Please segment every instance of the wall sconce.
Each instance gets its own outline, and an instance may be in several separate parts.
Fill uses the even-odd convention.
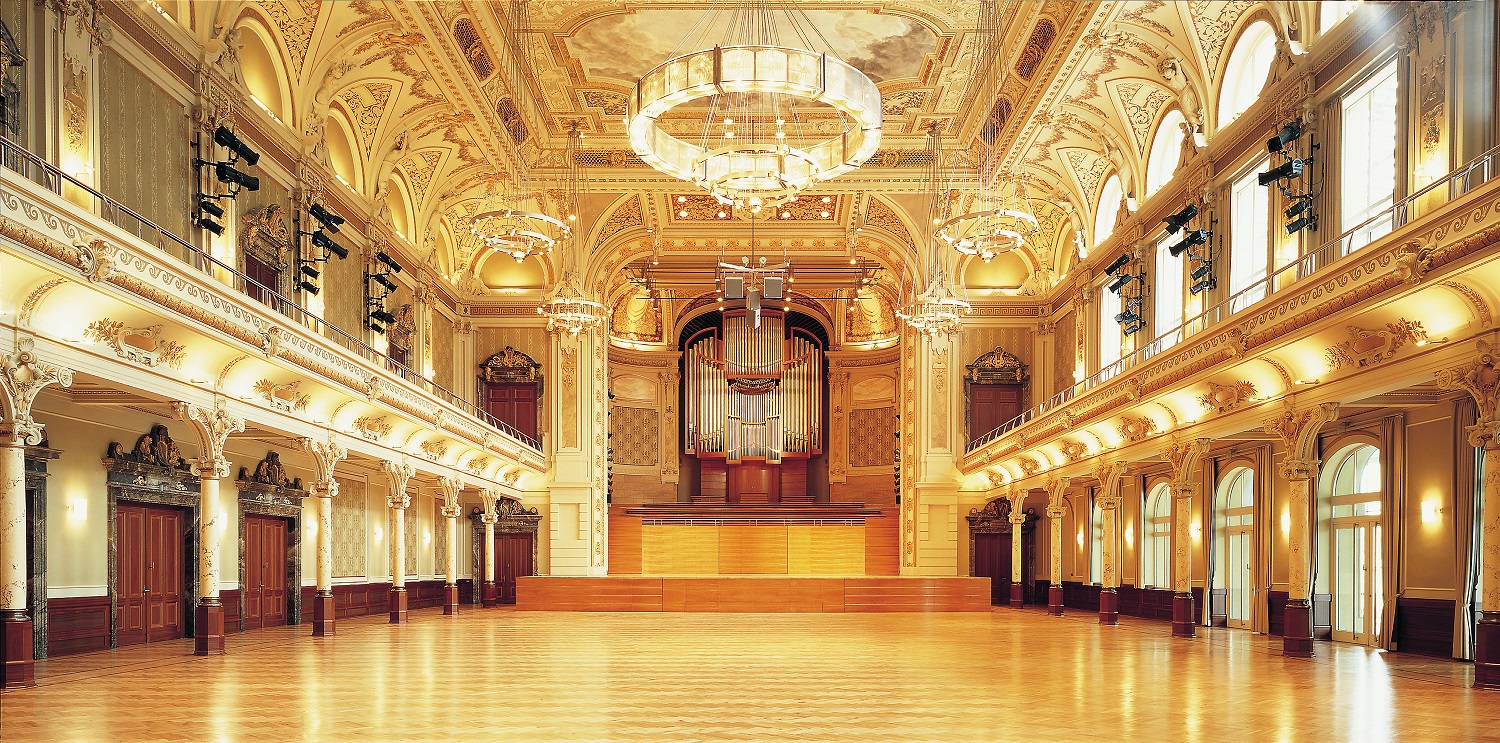
[[[1190,523],[1190,527],[1189,528],[1191,536],[1194,541],[1197,541],[1201,539],[1202,531],[1202,527],[1201,523],[1195,521]]]
[[[316,519],[309,519],[305,526],[306,535],[310,538],[315,537],[318,531],[318,523]]]
[[[424,545],[430,545],[432,536],[430,530],[424,530]]]
[[[1283,513],[1280,518],[1280,526],[1284,535],[1289,535],[1291,522],[1289,513]]]
[[[1435,524],[1440,522],[1440,515],[1443,510],[1439,501],[1435,500],[1424,500],[1421,504],[1421,520],[1423,524]]]
[[[82,497],[72,497],[68,499],[66,511],[67,515],[67,520],[71,523],[82,523],[86,521],[87,517],[87,500]]]
[[[1124,535],[1124,540],[1127,546],[1133,546],[1134,542],[1134,529],[1130,526],[1127,525]]]
[[[1079,547],[1082,547],[1084,544],[1084,534],[1080,531],[1077,535],[1076,541]]]
[[[374,527],[374,541],[381,541],[383,534],[383,529],[378,525]]]

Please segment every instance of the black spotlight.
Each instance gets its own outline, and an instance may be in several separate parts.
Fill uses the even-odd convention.
[[[1130,274],[1123,274],[1114,279],[1107,287],[1110,292],[1117,294],[1136,277]]]
[[[1312,219],[1306,216],[1302,216],[1291,222],[1286,225],[1286,231],[1288,235],[1294,234],[1302,229],[1306,228],[1312,224]]]
[[[376,310],[370,313],[370,318],[376,321],[384,323],[388,325],[395,323],[396,319],[393,315],[385,310],[381,309],[382,310]]]
[[[327,230],[330,234],[337,234],[341,225],[346,221],[344,218],[330,212],[320,204],[314,204],[309,209],[309,213],[321,224],[323,229]]]
[[[1131,335],[1143,329],[1145,325],[1143,319],[1138,318],[1130,323],[1123,326],[1122,329],[1123,334],[1127,336]]]
[[[378,334],[384,334],[385,330],[383,326],[376,322],[372,321],[369,324],[369,328],[373,331]]]
[[[221,235],[224,230],[224,226],[205,215],[198,218],[196,222],[199,226],[215,235]]]
[[[311,234],[311,242],[314,246],[328,251],[335,255],[341,259],[347,258],[349,251],[345,248],[335,242],[320,231]]]
[[[1139,315],[1132,309],[1128,309],[1115,316],[1115,321],[1122,324],[1126,323],[1130,323],[1141,319]]]
[[[259,178],[242,172],[225,163],[216,163],[215,168],[216,178],[221,182],[232,185],[237,185],[249,191],[259,191]]]
[[[1127,254],[1122,254],[1104,270],[1108,274],[1113,274],[1130,262],[1130,256]]]
[[[1207,241],[1209,234],[1207,230],[1201,229],[1196,229],[1186,233],[1181,241],[1169,248],[1169,252],[1173,257],[1177,257],[1192,247],[1203,244]]]
[[[1175,234],[1185,226],[1191,219],[1199,214],[1198,207],[1194,204],[1190,204],[1178,212],[1169,216],[1161,221],[1166,225],[1166,229],[1169,234]]]
[[[398,287],[383,274],[370,275],[369,278],[387,290],[394,292]]]
[[[311,279],[317,279],[320,275],[320,271],[309,264],[304,263],[299,267],[299,271],[304,275]]]
[[[1300,177],[1304,168],[1304,160],[1296,157],[1288,160],[1281,165],[1266,172],[1258,173],[1258,181],[1260,186],[1268,186],[1283,179]]]
[[[304,281],[299,282],[299,287],[304,291],[312,295],[317,295],[320,290],[319,286],[308,281],[304,280]]]
[[[403,267],[393,259],[386,253],[382,251],[375,253],[375,259],[389,268],[395,273],[402,273]]]
[[[202,198],[198,203],[199,210],[215,218],[222,218],[225,212],[223,208],[206,198]]]
[[[1294,202],[1291,206],[1284,210],[1284,214],[1287,219],[1291,219],[1296,217],[1306,211],[1311,206],[1312,196],[1310,193],[1302,196],[1295,197]]]
[[[1190,286],[1190,293],[1194,295],[1216,288],[1216,278],[1210,274],[1204,278],[1200,279]]]
[[[1300,122],[1296,121],[1292,121],[1281,128],[1278,133],[1267,141],[1267,151],[1273,153],[1281,151],[1286,145],[1299,138],[1302,132]]]
[[[236,156],[244,161],[247,166],[255,166],[258,162],[259,154],[236,136],[233,132],[226,127],[221,125],[217,129],[214,135],[215,144],[226,147]]]
[[[1197,268],[1192,271],[1190,275],[1195,282],[1201,279],[1212,271],[1212,264],[1205,261]]]

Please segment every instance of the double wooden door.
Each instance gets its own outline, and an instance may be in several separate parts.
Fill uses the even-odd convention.
[[[533,534],[528,532],[497,532],[495,536],[496,578],[499,603],[505,604],[515,604],[518,577],[533,575]]]
[[[982,437],[1011,420],[1022,412],[1022,386],[1015,384],[994,384],[972,383],[969,387],[969,437],[971,441]]]
[[[122,646],[184,637],[185,619],[183,541],[189,515],[183,510],[167,507],[119,503],[117,507],[116,532],[117,559],[116,614],[117,642]]]
[[[536,383],[485,383],[485,400],[486,410],[494,417],[533,438],[537,438],[538,420],[537,412],[538,392]]]
[[[289,524],[285,518],[246,515],[245,570],[241,583],[244,600],[244,629],[280,626],[287,623],[288,600],[287,569],[287,539]]]
[[[1008,605],[1012,580],[1012,533],[978,533],[973,535],[974,572],[975,577],[991,577],[992,605]],[[1032,554],[1034,535],[1023,531],[1022,566],[1023,599],[1028,603],[1035,603],[1032,577],[1034,573]]]

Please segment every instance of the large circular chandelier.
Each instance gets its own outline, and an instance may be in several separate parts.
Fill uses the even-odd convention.
[[[996,112],[987,110],[973,152],[978,161],[949,169],[949,182],[933,221],[935,239],[960,253],[988,262],[998,255],[1024,247],[1040,228],[1031,202],[1030,185],[1027,175],[1002,172],[999,167],[1001,151],[998,141],[1004,121]],[[982,44],[978,74],[968,96],[969,105],[982,108],[999,99],[1001,77],[999,60],[1004,59],[998,2],[985,2],[980,5],[977,34]]]
[[[669,58],[641,77],[628,103],[626,126],[634,152],[656,169],[705,189],[722,203],[756,212],[796,199],[800,192],[859,167],[878,150],[882,128],[881,96],[874,82],[854,67],[829,54],[778,44],[777,24],[766,0],[752,0],[732,14],[729,37],[707,45],[708,40],[687,39],[682,44],[703,43],[703,48]],[[676,137],[659,127],[659,120],[685,114],[703,123],[697,137]],[[799,39],[821,38],[802,13],[786,9],[785,14]]]

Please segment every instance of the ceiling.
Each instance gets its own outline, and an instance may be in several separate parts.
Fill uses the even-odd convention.
[[[514,28],[513,2],[268,1],[255,3],[162,3],[163,9],[210,47],[214,27],[238,28],[243,78],[269,111],[305,135],[312,153],[329,162],[354,191],[387,209],[420,258],[475,302],[506,302],[558,279],[549,259],[521,264],[482,252],[467,231],[468,216],[525,161],[537,164],[534,188],[542,193],[564,163],[565,131],[575,121],[587,132],[581,156],[590,189],[584,212],[585,285],[618,302],[634,293],[624,270],[652,255],[671,256],[676,278],[661,284],[668,300],[689,301],[713,289],[688,264],[749,250],[751,221],[741,214],[718,215],[718,208],[691,187],[648,168],[628,149],[622,119],[634,79],[675,52],[684,38],[715,39],[722,12],[694,30],[708,8],[733,6],[699,0],[530,0],[530,29]],[[1032,175],[1040,232],[1023,251],[957,270],[979,301],[1046,292],[1071,268],[1088,236],[1103,179],[1121,173],[1130,196],[1138,194],[1157,121],[1177,108],[1209,138],[1218,130],[1212,107],[1229,43],[1242,26],[1261,17],[1284,29],[1288,2],[1030,2],[1002,0],[1004,76],[999,99],[978,101],[972,88],[979,49],[976,0],[811,0],[796,3],[837,54],[876,80],[883,96],[884,132],[881,149],[863,168],[819,187],[787,220],[756,220],[758,250],[792,255],[797,264],[828,278],[826,290],[847,286],[850,258],[883,263],[887,297],[904,275],[924,272],[926,131],[934,122],[945,129],[944,165],[964,167],[983,128],[991,127],[1007,168]],[[507,73],[517,32],[535,73],[520,80]],[[688,116],[662,125],[697,132],[702,121]]]

